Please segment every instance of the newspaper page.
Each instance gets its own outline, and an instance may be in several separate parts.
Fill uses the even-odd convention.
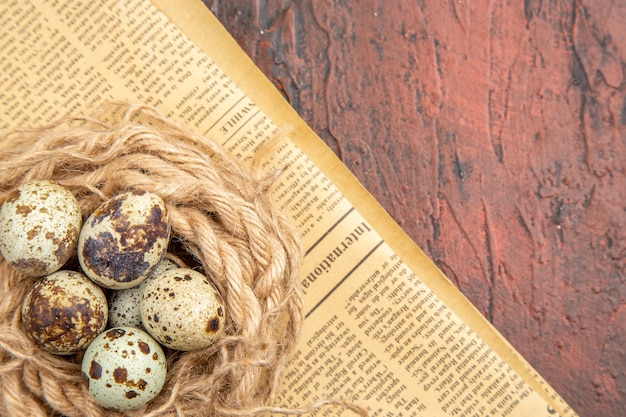
[[[289,166],[274,186],[274,197],[300,230],[306,252],[301,280],[305,294],[306,318],[299,345],[285,374],[278,405],[297,407],[325,398],[347,398],[367,408],[372,416],[573,416],[577,415],[559,396],[492,327],[403,232],[287,104],[200,1],[151,0],[0,0],[0,128],[43,124],[66,114],[85,112],[108,99],[125,100],[153,105],[169,118],[215,140],[236,157],[246,162],[281,129],[291,128],[293,140],[283,143],[265,163],[269,167]],[[349,411],[332,407],[318,411],[318,415],[349,415]]]

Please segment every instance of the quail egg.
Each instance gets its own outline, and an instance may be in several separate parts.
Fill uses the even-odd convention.
[[[149,334],[142,330],[130,327],[116,327],[102,333],[89,345],[83,357],[81,367],[83,378],[91,395],[98,404],[105,408],[120,411],[126,411],[141,408],[157,396],[165,383],[167,370],[166,358],[162,348]]]
[[[108,326],[113,327],[126,326],[142,328],[140,309],[140,303],[142,294],[146,285],[150,282],[151,278],[170,269],[178,268],[178,265],[170,259],[165,258],[159,264],[157,268],[152,275],[151,275],[139,285],[131,288],[113,291],[109,297],[109,311]]]
[[[166,271],[150,280],[143,292],[140,308],[142,322],[145,329],[158,341],[165,346],[177,350],[186,351],[199,349],[209,346],[223,334],[225,319],[224,303],[219,293],[206,276],[194,270],[186,268],[178,268]]]
[[[82,221],[80,209],[76,198],[64,187],[52,181],[46,180],[32,180],[24,183],[11,193],[0,209],[0,251],[5,259],[15,268],[27,275],[35,277],[45,276],[60,269],[75,252]]]
[[[78,243],[78,260],[85,274],[102,287],[113,289],[122,289],[134,287],[142,282],[154,271],[166,252],[168,244],[170,229],[167,210],[164,202],[157,194],[141,191],[130,191],[121,193],[107,201],[95,210],[86,221],[80,233]]]
[[[86,348],[89,343],[105,329],[107,322],[108,310],[106,297],[101,288],[79,272],[64,270],[60,270],[48,276],[39,279],[27,294],[22,305],[22,322],[25,331],[36,344],[54,354],[65,355],[76,353]]]

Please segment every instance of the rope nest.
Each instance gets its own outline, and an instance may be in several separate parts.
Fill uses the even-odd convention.
[[[146,190],[160,195],[166,203],[170,216],[173,252],[210,276],[224,299],[227,311],[226,336],[206,349],[187,352],[168,351],[168,376],[161,394],[143,409],[122,413],[103,409],[93,402],[82,380],[80,369],[81,354],[67,357],[56,356],[38,348],[22,330],[20,313],[22,301],[35,280],[15,271],[0,256],[0,416],[198,416],[259,415],[271,410],[281,376],[300,330],[303,319],[302,295],[297,282],[302,256],[298,233],[271,199],[269,191],[279,172],[261,175],[259,170],[246,167],[231,158],[213,141],[181,129],[149,107],[110,102],[91,117],[69,117],[43,128],[13,130],[0,137],[0,204],[5,201],[10,191],[24,181],[35,179],[51,179],[68,188],[78,199],[84,219],[105,200],[126,190]]]

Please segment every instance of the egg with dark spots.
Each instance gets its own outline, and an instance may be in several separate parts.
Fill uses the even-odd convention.
[[[165,272],[152,278],[145,288],[141,299],[140,310],[141,317],[144,328],[158,341],[165,346],[176,350],[185,351],[200,349],[210,346],[223,335],[225,323],[224,303],[219,293],[206,276],[194,270],[185,268],[177,268]]]
[[[150,281],[152,277],[157,275],[170,269],[178,268],[178,265],[173,261],[166,258],[161,261],[154,273],[140,284],[131,288],[112,291],[108,299],[109,305],[109,314],[108,323],[110,327],[126,326],[143,328],[141,321],[140,310],[140,305],[141,297],[145,287]]]
[[[24,330],[37,345],[53,354],[64,355],[74,354],[83,350],[106,328],[108,313],[107,301],[103,290],[82,274],[75,271],[61,270],[40,279],[36,282],[27,294],[22,305],[22,322]]]
[[[5,260],[16,269],[29,276],[42,277],[60,269],[76,251],[77,242],[82,223],[82,217],[77,200],[69,190],[55,182],[47,180],[26,181],[10,194],[0,209],[0,251]]]
[[[168,213],[164,202],[157,194],[141,191],[131,191],[121,193],[102,204],[87,219],[80,233],[78,241],[78,259],[82,269],[86,275],[102,287],[113,289],[125,289],[137,286],[153,273],[165,255],[169,241],[170,229]]]
[[[167,370],[166,359],[162,348],[148,333],[140,329],[129,327],[116,327],[100,334],[88,347],[83,357],[81,367],[82,375],[89,392],[96,402],[103,407],[111,410],[124,411],[134,410],[143,407],[159,394],[165,382]]]

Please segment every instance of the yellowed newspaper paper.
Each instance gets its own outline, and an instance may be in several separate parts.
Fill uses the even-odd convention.
[[[267,167],[289,166],[274,185],[274,197],[293,220],[302,235],[306,253],[301,280],[305,293],[306,317],[302,337],[286,373],[277,406],[297,407],[328,398],[347,398],[369,409],[371,416],[572,416],[576,415],[511,346],[484,319],[399,228],[287,104],[200,1],[153,0],[87,1],[71,0],[0,1],[0,128],[46,123],[65,114],[85,112],[109,99],[152,104],[167,116],[193,130],[214,139],[237,158],[247,161],[278,132],[290,128],[292,140],[283,142],[265,163]],[[348,415],[350,411],[325,407],[317,415]]]

